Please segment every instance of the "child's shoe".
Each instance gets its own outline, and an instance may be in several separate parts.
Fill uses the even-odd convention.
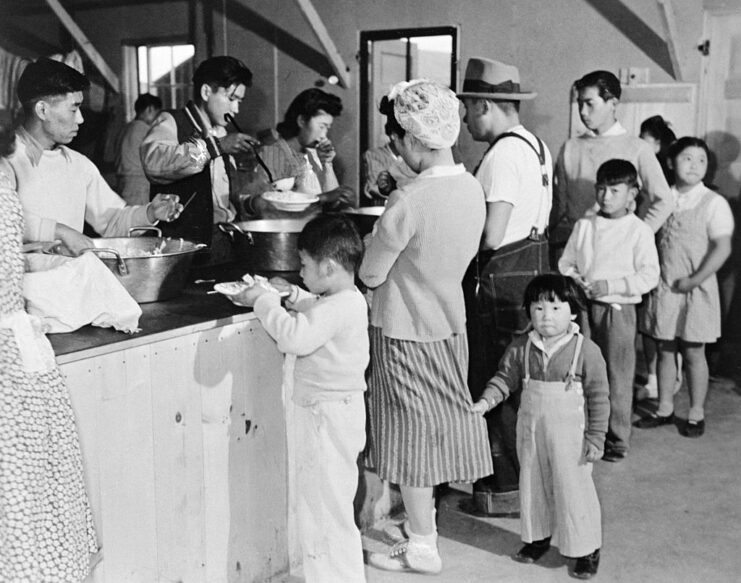
[[[513,556],[514,560],[523,563],[530,564],[537,561],[549,550],[550,546],[551,537],[547,537],[547,538],[527,543]]]
[[[573,577],[580,579],[589,579],[595,575],[596,575],[598,570],[600,557],[600,549],[596,549],[592,554],[577,558],[573,572]]]
[[[368,558],[368,563],[372,566],[383,570],[394,571],[413,572],[433,575],[442,572],[442,562],[437,547],[437,532],[427,535],[416,535],[407,529],[408,539],[395,544],[387,554],[381,553],[371,553]]]

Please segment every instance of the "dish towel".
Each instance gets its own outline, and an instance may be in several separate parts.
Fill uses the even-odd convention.
[[[49,333],[71,332],[89,324],[100,327],[111,327],[129,333],[139,332],[138,324],[142,311],[140,307],[114,275],[94,253],[87,253],[75,258],[34,253],[26,255],[26,271],[24,275],[23,292],[28,313],[39,317]]]

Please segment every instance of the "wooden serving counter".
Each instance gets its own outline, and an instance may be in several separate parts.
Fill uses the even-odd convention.
[[[250,311],[235,307],[224,297],[204,293],[211,285],[190,288],[180,297],[169,301],[142,305],[141,332],[133,335],[88,326],[76,332],[49,336],[67,379],[81,442],[88,490],[103,554],[90,580],[98,583],[203,582],[266,582],[287,572],[295,543],[289,540],[287,424],[281,385],[283,357]]]

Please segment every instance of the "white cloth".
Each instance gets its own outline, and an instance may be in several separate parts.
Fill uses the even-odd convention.
[[[18,192],[24,212],[25,226],[24,241],[50,241],[55,239],[56,224],[60,223],[81,232],[86,221],[102,236],[126,236],[129,228],[134,226],[151,225],[147,217],[146,206],[129,207],[107,184],[94,164],[85,156],[62,145],[50,151],[42,149],[22,127],[16,134],[16,150],[8,159],[14,170]]]
[[[353,500],[357,491],[358,477],[357,459],[365,444],[365,408],[363,394],[356,393],[338,401],[322,402],[306,407],[296,406],[294,416],[297,499],[297,515],[303,558],[303,569],[306,583],[365,583],[361,535],[354,521]]]
[[[553,164],[548,147],[544,145],[546,163],[545,167],[548,177],[548,185],[544,187],[542,179],[542,169],[536,152],[520,139],[508,137],[500,140],[485,155],[475,176],[484,188],[487,203],[504,202],[513,206],[504,236],[497,248],[528,238],[533,226],[537,226],[539,233],[543,233],[548,222],[552,203]],[[535,136],[520,124],[508,131],[522,136],[538,151],[539,147]]]
[[[0,329],[10,329],[13,333],[21,358],[24,371],[37,373],[52,370],[56,365],[54,353],[50,344],[44,334],[43,325],[40,319],[21,310],[4,316],[0,316]]]
[[[117,330],[132,333],[138,331],[138,323],[142,310],[114,275],[94,253],[86,253],[75,258],[37,254],[31,254],[26,257],[29,272],[24,274],[23,291],[28,313],[38,317],[51,333],[70,332],[88,324],[100,327],[112,327]]]
[[[290,313],[280,305],[280,297],[276,294],[262,294],[255,303],[254,311],[265,329],[276,341],[281,352],[297,355],[294,371],[294,390],[293,399],[296,404],[306,406],[318,402],[345,398],[349,394],[366,391],[365,370],[369,362],[369,350],[367,304],[362,294],[356,288],[325,296],[317,296],[301,289],[295,302],[286,304],[296,313]]]
[[[713,239],[732,235],[734,230],[734,220],[732,211],[728,202],[722,195],[716,197],[712,197],[706,210],[707,230],[708,238]],[[710,190],[702,183],[700,183],[687,192],[680,194],[675,187],[670,188],[675,206],[675,212],[690,210],[696,207],[701,201],[704,195]]]
[[[218,156],[212,159],[207,154],[204,143],[198,140],[179,143],[176,122],[170,113],[162,112],[155,121],[142,143],[140,151],[144,171],[151,183],[158,184],[167,184],[200,173],[208,163],[210,168],[214,213],[213,220],[214,224],[221,222],[233,222],[236,217],[236,210],[229,200],[230,186],[224,156]],[[212,127],[206,115],[201,115],[201,123],[216,139],[226,136],[226,129],[220,126]],[[231,164],[234,158],[228,157]]]
[[[559,271],[565,275],[584,280],[589,283],[600,280],[607,280],[609,294],[596,299],[602,303],[637,304],[641,302],[641,296],[657,286],[660,273],[658,255],[652,229],[642,220],[631,213],[623,217],[612,219],[596,215],[581,219],[576,223],[558,264]]]

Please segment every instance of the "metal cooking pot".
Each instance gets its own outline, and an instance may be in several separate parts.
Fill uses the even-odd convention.
[[[156,232],[156,237],[138,237],[102,238],[92,239],[94,247],[82,251],[95,253],[114,274],[137,303],[145,303],[166,300],[181,294],[184,287],[192,259],[195,253],[207,246],[176,238],[163,238],[159,229],[155,227],[137,227],[129,230],[129,235],[136,231],[149,230]],[[72,255],[66,247],[56,246],[47,252],[65,255]]]
[[[220,223],[218,227],[232,239],[240,265],[250,272],[293,271],[299,271],[301,268],[297,245],[299,234],[311,217],[300,219],[270,219],[254,220],[232,223]]]
[[[368,207],[351,208],[343,211],[355,224],[362,237],[371,232],[376,221],[381,215],[386,207],[382,206],[370,206]]]

